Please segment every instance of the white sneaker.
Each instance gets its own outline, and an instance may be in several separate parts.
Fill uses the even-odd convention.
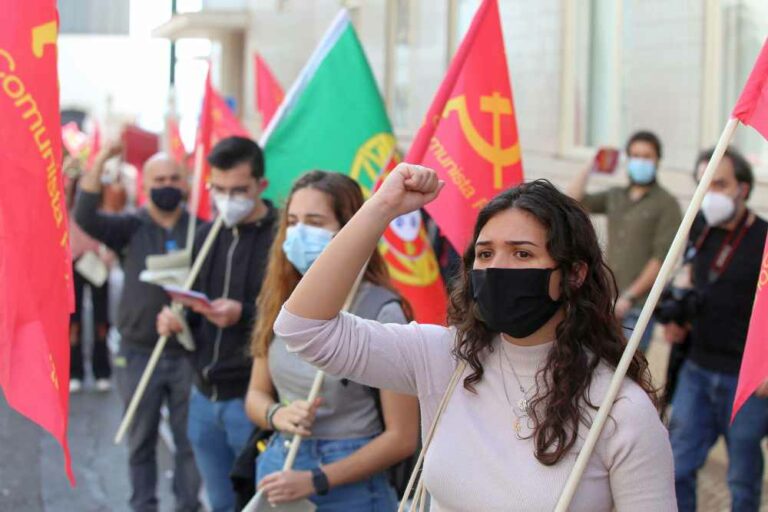
[[[105,392],[111,390],[112,386],[110,380],[105,378],[101,378],[103,379],[97,379],[95,383],[95,387],[97,391],[101,392]]]
[[[82,389],[82,382],[80,379],[76,379],[72,378],[74,379],[70,379],[69,386],[69,390],[71,394],[77,393],[81,391]]]

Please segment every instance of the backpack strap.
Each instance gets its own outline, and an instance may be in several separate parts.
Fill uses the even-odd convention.
[[[411,510],[424,510],[426,499],[426,492],[421,472],[427,450],[430,446],[440,420],[455,389],[467,365],[467,361],[461,361],[457,366],[449,382],[446,390],[442,398],[437,410],[410,478],[404,495],[397,512],[405,512],[408,498],[410,496],[417,481],[416,492],[413,502],[411,506]],[[420,504],[420,508],[416,507]]]

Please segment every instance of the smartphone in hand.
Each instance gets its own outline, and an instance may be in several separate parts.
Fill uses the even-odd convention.
[[[593,171],[595,172],[607,174],[613,174],[618,166],[620,153],[618,149],[610,147],[601,147],[596,154],[593,161]]]

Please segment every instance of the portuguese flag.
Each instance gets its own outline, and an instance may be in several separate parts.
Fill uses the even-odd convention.
[[[284,200],[295,180],[305,172],[315,169],[341,172],[358,181],[367,197],[374,189],[377,182],[392,165],[396,156],[395,140],[385,107],[363,49],[346,10],[341,10],[287,94],[259,142],[264,150],[266,173],[269,183],[264,196],[279,201]],[[394,221],[381,240],[380,249],[388,265],[393,282],[413,308],[416,320],[426,323],[445,323],[446,301],[445,290],[434,253],[428,241],[420,212],[413,212]]]

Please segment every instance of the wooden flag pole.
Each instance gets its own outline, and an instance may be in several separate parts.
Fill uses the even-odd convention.
[[[199,143],[195,151],[195,156],[192,189],[190,204],[189,219],[186,243],[185,249],[191,253],[193,246],[197,223],[197,216],[200,200],[199,180],[202,180],[202,174],[204,162],[203,145]]]
[[[136,389],[133,394],[130,402],[114,439],[114,444],[119,444],[122,440],[133,420],[139,404],[161,355],[168,340],[168,336],[161,336],[157,342]],[[189,290],[192,286],[204,262],[211,247],[223,224],[223,217],[218,217],[214,223],[205,240],[184,285],[184,290]],[[181,306],[175,302],[172,307],[175,312],[181,312]]]
[[[685,248],[689,232],[712,180],[715,170],[721,161],[739,123],[737,119],[731,118],[724,128],[711,158],[693,196],[644,306],[624,352],[618,364],[606,394],[589,431],[584,445],[571,472],[556,506],[555,512],[566,512],[572,500],[593,450],[602,431],[632,359],[639,345],[640,341],[662,292]]]

